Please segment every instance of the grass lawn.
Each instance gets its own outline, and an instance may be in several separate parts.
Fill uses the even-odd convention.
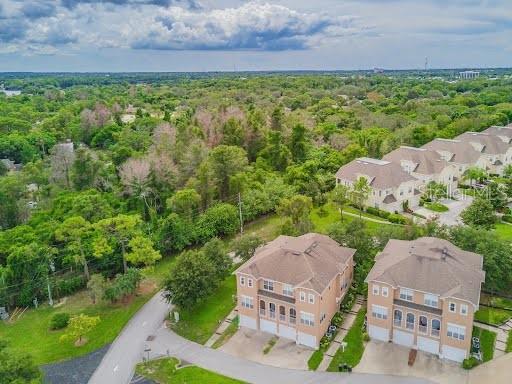
[[[330,226],[333,224],[340,222],[340,215],[336,208],[330,203],[324,206],[325,212],[326,213],[322,214],[321,209],[317,208],[313,209],[310,217],[313,223],[314,231],[321,233],[327,233]],[[367,228],[371,231],[377,232],[382,226],[387,224],[376,223],[369,221],[365,221]],[[352,216],[344,215],[344,223],[350,222],[358,218]],[[360,212],[352,208],[354,211],[353,213],[357,213]],[[364,215],[369,215],[364,212],[363,217],[363,221],[365,216]],[[381,218],[377,218],[380,220],[385,220]],[[352,207],[350,207],[345,209],[347,210]],[[390,222],[389,225],[393,225]]]
[[[192,308],[180,311],[180,320],[177,324],[173,324],[172,328],[175,332],[184,337],[197,343],[204,344],[216,330],[222,320],[228,315],[235,305],[233,297],[236,293],[236,276],[230,275],[222,282],[217,291],[207,298],[200,304]]]
[[[320,348],[314,352],[310,357],[308,361],[308,368],[311,370],[316,371],[319,366],[323,360],[324,355],[325,351],[321,348]]]
[[[483,362],[489,361],[493,358],[494,354],[494,347],[496,339],[496,333],[485,329],[480,328],[475,326],[473,329],[472,337],[480,337],[480,346],[482,354]]]
[[[445,212],[449,211],[449,208],[446,206],[438,202],[429,202],[431,203],[426,202],[424,205],[425,208],[432,211],[437,212]]]
[[[178,359],[172,358],[164,358],[162,359],[154,360],[147,363],[139,363],[136,368],[136,373],[145,377],[153,380],[160,384],[232,384],[243,383],[243,382],[223,376],[213,372],[194,366],[188,366],[177,369],[176,367],[179,363]]]
[[[474,318],[477,321],[488,324],[493,325],[500,325],[505,322],[512,317],[512,311],[509,311],[501,309],[481,306],[479,310],[475,313]]]
[[[338,365],[345,363],[353,367],[355,367],[360,361],[364,351],[363,334],[362,328],[366,313],[366,309],[360,309],[352,326],[342,341],[348,342],[344,352],[339,348],[332,360],[328,368],[330,372],[338,371]]]
[[[512,352],[512,331],[511,329],[508,333],[507,341],[506,346],[506,352],[508,353]]]
[[[129,303],[125,305],[117,305],[101,304],[93,305],[84,291],[69,298],[64,305],[57,308],[52,308],[45,305],[36,310],[32,309],[26,311],[20,320],[13,323],[0,322],[0,335],[10,342],[10,347],[13,351],[31,354],[38,365],[53,362],[69,359],[91,352],[113,341],[123,327],[152,295],[152,292],[137,296]],[[84,313],[88,315],[100,316],[101,321],[87,337],[89,341],[84,346],[76,347],[70,342],[62,343],[58,340],[64,331],[50,331],[48,327],[51,316],[58,312],[66,312],[72,314]]]
[[[219,338],[218,338],[212,346],[213,349],[216,349],[220,347],[228,341],[237,331],[238,330],[239,318],[240,317],[236,316]]]
[[[503,222],[495,224],[495,231],[496,233],[501,239],[512,242],[512,225],[510,224],[504,223]]]

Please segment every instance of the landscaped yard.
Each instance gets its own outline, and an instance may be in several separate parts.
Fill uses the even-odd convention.
[[[437,202],[426,202],[424,205],[425,208],[432,211],[437,212],[445,212],[449,211],[449,208],[441,203]]]
[[[38,365],[57,361],[70,359],[93,351],[113,341],[123,327],[152,295],[153,291],[134,297],[132,301],[124,305],[120,304],[116,305],[102,304],[93,305],[85,291],[68,298],[64,305],[57,308],[52,308],[45,305],[36,310],[32,309],[26,311],[20,320],[13,323],[0,322],[0,335],[10,342],[10,346],[13,351],[31,354]],[[53,313],[66,312],[70,314],[84,313],[88,315],[100,316],[101,322],[87,335],[88,343],[80,347],[75,347],[72,342],[61,343],[59,339],[64,330],[54,331],[49,331],[49,323]]]
[[[475,313],[474,318],[477,321],[488,324],[493,325],[500,325],[505,322],[512,317],[512,311],[497,308],[487,307],[481,305],[479,310]]]
[[[243,383],[243,382],[230,378],[215,373],[195,366],[188,366],[181,368],[176,367],[179,362],[177,358],[165,358],[138,364],[135,372],[140,375],[153,380],[160,384],[232,384]]]
[[[204,344],[216,330],[220,323],[230,312],[234,308],[235,304],[233,297],[236,293],[236,276],[230,275],[220,286],[216,291],[203,302],[190,309],[180,311],[179,314],[180,319],[178,323],[172,325],[172,329],[177,333],[182,336],[197,343]]]
[[[224,344],[237,332],[239,323],[239,318],[237,315],[222,334],[215,342],[212,346],[212,348],[216,349],[220,347]]]
[[[472,337],[480,337],[480,347],[482,354],[483,362],[489,361],[493,358],[494,354],[494,347],[496,339],[496,333],[485,329],[480,328],[475,326],[473,329]]]
[[[338,371],[339,365],[345,363],[353,367],[355,367],[360,361],[364,351],[363,329],[362,328],[366,313],[366,309],[360,309],[352,326],[343,340],[347,345],[344,351],[340,347],[338,350],[332,360],[328,368],[328,371]]]
[[[510,224],[504,223],[503,222],[495,224],[495,231],[499,237],[503,239],[503,240],[507,240],[512,242],[512,225]]]
[[[508,333],[506,348],[506,352],[508,353],[512,352],[512,331],[511,329]]]

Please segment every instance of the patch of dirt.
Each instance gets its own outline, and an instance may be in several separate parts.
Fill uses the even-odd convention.
[[[137,290],[137,294],[140,295],[145,295],[149,294],[153,292],[157,289],[157,286],[155,282],[147,280],[143,280],[140,284]]]
[[[80,347],[84,345],[88,342],[88,339],[86,337],[82,337],[82,338],[77,340],[74,344],[76,347]]]

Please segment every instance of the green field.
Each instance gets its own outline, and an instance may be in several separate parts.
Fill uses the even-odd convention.
[[[495,231],[500,238],[504,240],[506,240],[512,242],[512,226],[511,224],[503,223],[499,223],[495,224]]]
[[[502,324],[512,317],[512,311],[503,310],[503,309],[487,307],[481,306],[479,310],[475,313],[474,318],[475,320],[483,323],[497,326]]]
[[[136,373],[140,375],[153,380],[160,384],[231,384],[244,383],[241,381],[235,380],[195,366],[188,366],[181,368],[176,367],[180,362],[174,358],[164,358],[137,365],[136,369]]]
[[[496,339],[496,333],[488,330],[477,327],[473,327],[473,331],[472,336],[480,338],[480,346],[482,354],[483,362],[486,362],[492,360],[494,353],[494,347]]]

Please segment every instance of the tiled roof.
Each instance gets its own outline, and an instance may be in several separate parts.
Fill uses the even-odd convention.
[[[383,160],[394,162],[400,165],[403,160],[412,162],[416,166],[412,171],[421,174],[430,175],[440,173],[445,167],[450,166],[448,162],[442,159],[441,155],[436,151],[423,148],[418,148],[403,146],[389,153],[383,157]]]

